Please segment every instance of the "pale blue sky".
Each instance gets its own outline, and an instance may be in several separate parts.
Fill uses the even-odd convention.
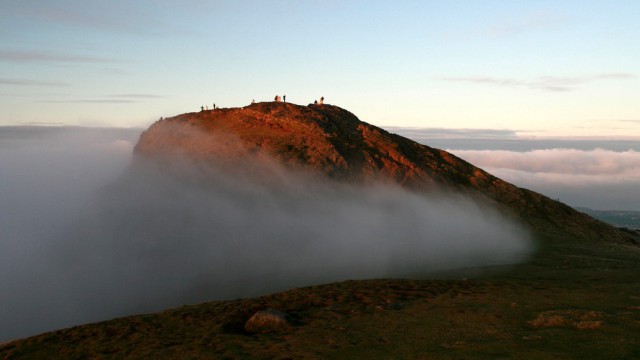
[[[0,125],[34,123],[97,126],[146,126],[158,118],[196,110],[202,105],[244,106],[252,100],[267,101],[279,93],[294,103],[307,104],[323,95],[329,103],[351,110],[363,120],[381,126],[398,126],[513,130],[522,135],[564,136],[640,136],[640,27],[637,23],[640,1],[374,1],[354,0],[184,1],[0,0]]]

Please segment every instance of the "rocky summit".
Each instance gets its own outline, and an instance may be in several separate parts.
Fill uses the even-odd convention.
[[[512,185],[463,160],[448,152],[421,144],[362,121],[345,109],[327,104],[303,106],[280,102],[262,102],[239,108],[227,108],[183,114],[158,121],[142,134],[134,150],[137,157],[161,159],[168,159],[167,155],[181,154],[198,161],[234,164],[249,158],[270,158],[287,167],[322,174],[328,178],[353,183],[393,182],[417,192],[432,192],[443,191],[459,193],[475,200],[483,206],[490,206],[527,224],[537,233],[570,235],[576,237],[626,243],[638,243],[637,234],[623,231],[601,222],[566,205],[535,192]]]

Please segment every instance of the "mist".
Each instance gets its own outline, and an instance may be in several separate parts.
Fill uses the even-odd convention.
[[[458,268],[514,263],[525,260],[533,247],[528,233],[495,212],[454,194],[425,195],[413,193],[391,184],[356,186],[329,181],[315,175],[287,170],[268,159],[258,159],[233,166],[195,163],[185,158],[174,159],[173,165],[138,159],[132,162],[132,149],[140,130],[39,129],[15,129],[12,136],[0,128],[0,197],[2,237],[0,244],[0,304],[0,341],[69,326],[211,300],[260,295],[289,288],[349,279],[421,276]]]

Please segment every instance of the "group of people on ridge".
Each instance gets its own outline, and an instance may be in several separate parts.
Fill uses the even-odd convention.
[[[275,102],[286,102],[286,95],[284,95],[281,97],[278,95],[276,95],[274,99]],[[324,97],[322,96],[318,102],[318,100],[314,100],[314,104],[323,104],[324,102]],[[251,102],[255,104],[255,100]]]
[[[203,105],[205,106],[201,106],[201,111],[205,111],[206,110],[208,111],[209,109],[207,105]],[[217,109],[217,107],[215,103],[213,103],[213,107],[212,108],[213,110]]]
[[[275,102],[286,102],[286,95],[280,96],[281,95],[276,95],[274,99]],[[314,100],[314,105],[320,105],[324,104],[324,98],[323,96],[318,100]],[[203,105],[202,107],[201,105],[201,111],[209,110],[208,106],[207,105]],[[212,109],[214,110],[218,109],[218,108],[214,102],[213,105]],[[255,99],[252,99],[251,104],[255,104],[256,103]]]

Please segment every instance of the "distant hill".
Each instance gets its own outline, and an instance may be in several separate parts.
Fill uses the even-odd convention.
[[[577,210],[587,214],[597,219],[615,226],[629,229],[640,230],[640,211],[607,210],[595,210],[583,207],[576,207]]]
[[[166,160],[179,153],[198,161],[224,163],[231,166],[242,164],[243,159],[263,157],[271,158],[290,168],[316,173],[331,179],[353,183],[370,183],[378,181],[391,181],[417,192],[452,191],[486,204],[526,223],[539,233],[562,234],[591,239],[604,239],[615,242],[630,243],[639,242],[633,235],[597,220],[564,204],[532,191],[514,186],[445,151],[429,147],[361,121],[349,111],[330,105],[314,105],[304,106],[279,102],[262,102],[239,108],[218,109],[184,114],[158,121],[142,134],[134,151],[137,157]]]

